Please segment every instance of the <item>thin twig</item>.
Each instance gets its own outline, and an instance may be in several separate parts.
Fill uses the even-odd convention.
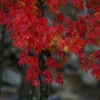
[[[78,12],[78,10],[76,10],[74,16],[75,18]]]

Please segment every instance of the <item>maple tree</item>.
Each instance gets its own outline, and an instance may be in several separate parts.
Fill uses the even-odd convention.
[[[62,77],[58,70],[60,69],[67,60],[65,53],[70,53],[76,54],[79,58],[80,67],[84,70],[86,71],[91,70],[91,72],[96,78],[100,79],[100,62],[99,64],[100,56],[100,49],[99,49],[88,56],[85,51],[85,49],[84,49],[86,45],[91,44],[98,47],[100,46],[100,0],[71,0],[70,2],[77,11],[79,11],[83,10],[85,5],[88,8],[89,12],[88,16],[83,17],[81,16],[76,19],[78,20],[74,20],[70,18],[66,18],[63,14],[59,9],[60,7],[65,6],[69,3],[67,0],[0,0],[0,25],[5,25],[7,30],[11,31],[11,38],[13,41],[13,46],[14,46],[21,50],[20,57],[20,59],[18,63],[19,65],[24,66],[25,64],[29,66],[26,75],[26,80],[27,82],[31,82],[33,86],[38,87],[40,83],[38,78],[42,75],[44,78],[44,84],[48,84],[54,81],[60,84],[64,84],[63,83]],[[44,9],[48,12],[52,13],[53,16],[55,16],[55,20],[51,25],[49,22],[46,16],[45,17]],[[58,53],[60,59],[58,62],[57,60],[53,58],[54,53]],[[54,79],[52,70],[56,70],[57,74],[55,78]]]

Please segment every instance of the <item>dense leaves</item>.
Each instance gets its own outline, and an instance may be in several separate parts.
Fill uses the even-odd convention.
[[[100,79],[100,66],[99,62],[100,58],[100,50],[98,50],[89,56],[88,57],[86,53],[84,47],[90,44],[97,46],[99,49],[100,45],[100,0],[71,0],[70,2],[67,0],[0,0],[0,24],[2,25],[6,25],[8,30],[11,32],[11,38],[13,41],[13,45],[22,51],[20,55],[20,59],[18,63],[19,65],[24,66],[25,64],[29,66],[26,76],[26,82],[31,81],[33,85],[37,87],[39,83],[38,79],[41,74],[44,78],[44,83],[47,84],[51,83],[53,80],[58,83],[63,84],[63,81],[60,73],[58,71],[55,80],[53,77],[52,69],[57,71],[57,69],[62,68],[64,62],[67,61],[65,54],[66,53],[73,53],[79,56],[80,67],[86,71],[91,70],[91,72],[96,78]],[[79,11],[83,10],[85,6],[86,6],[89,12],[88,16],[82,17],[78,17],[76,21],[70,18],[65,18],[65,16],[60,12],[59,8],[63,6],[65,6],[69,3],[71,3],[76,10],[76,14]],[[41,69],[41,64],[39,60],[39,55],[43,52],[41,51],[45,51],[47,50],[51,53],[51,57],[44,54],[44,65],[42,65],[43,68]],[[55,16],[55,22],[51,25],[48,20],[44,13],[44,9],[49,12],[54,16]],[[61,60],[57,61],[52,56],[56,54],[57,52]]]

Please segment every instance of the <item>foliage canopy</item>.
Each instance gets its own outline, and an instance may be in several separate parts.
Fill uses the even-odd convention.
[[[86,54],[84,47],[89,44],[91,44],[95,46],[100,47],[100,0],[71,0],[70,2],[66,0],[0,0],[0,24],[2,25],[6,25],[8,31],[9,29],[11,33],[11,38],[13,41],[13,45],[19,49],[21,49],[20,59],[18,63],[22,66],[26,64],[29,66],[27,72],[26,77],[26,81],[31,81],[33,85],[37,87],[39,84],[38,77],[43,74],[44,79],[44,83],[47,84],[51,83],[54,80],[58,83],[63,84],[63,81],[60,73],[58,71],[55,79],[53,79],[52,72],[53,74],[52,69],[57,71],[58,68],[58,70],[63,67],[63,63],[67,61],[65,54],[69,54],[70,52],[77,55],[79,58],[80,67],[84,70],[86,71],[91,70],[91,72],[96,78],[100,79],[100,62],[99,64],[100,56],[100,48],[96,51],[89,55]],[[59,9],[60,7],[65,6],[68,4],[69,3],[70,3],[74,6],[77,11],[82,11],[86,6],[89,12],[88,16],[83,17],[81,16],[74,20],[70,18],[66,18],[63,14]],[[49,22],[44,12],[44,11],[52,13],[52,16],[55,16],[55,20],[51,25]],[[56,61],[52,56],[56,54],[55,53],[59,54],[60,60]],[[44,59],[43,66],[41,65],[40,56],[42,54],[44,55],[43,58]]]

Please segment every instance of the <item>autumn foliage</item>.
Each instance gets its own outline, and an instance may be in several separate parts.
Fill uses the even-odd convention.
[[[62,76],[61,75],[58,71],[59,69],[63,67],[63,63],[67,61],[67,57],[64,55],[70,53],[76,54],[79,58],[80,67],[84,70],[86,71],[91,70],[91,72],[96,78],[100,79],[100,62],[99,64],[100,56],[100,0],[71,0],[70,2],[77,11],[79,11],[83,10],[85,6],[86,6],[89,12],[88,16],[83,17],[81,16],[76,19],[78,20],[74,20],[70,18],[66,18],[63,14],[59,9],[60,7],[65,6],[69,3],[67,0],[0,0],[0,24],[2,25],[6,25],[7,29],[8,30],[9,30],[11,34],[11,38],[13,41],[13,46],[14,46],[21,50],[20,57],[18,64],[22,66],[27,65],[28,65],[28,69],[26,75],[26,82],[30,81],[33,85],[37,87],[40,84],[38,79],[41,74],[44,78],[44,83],[47,84],[51,83],[54,79],[57,83],[63,84]],[[98,47],[98,50],[89,55],[87,55],[84,48],[89,44],[91,44]],[[49,22],[44,12],[44,11],[49,12],[55,17],[55,21],[51,24]],[[56,61],[53,57],[56,52],[59,55],[60,59]],[[41,64],[40,58],[42,53],[43,55],[43,64]],[[53,71],[54,69],[57,73],[56,77],[53,76]],[[48,55],[49,52],[49,57]]]

